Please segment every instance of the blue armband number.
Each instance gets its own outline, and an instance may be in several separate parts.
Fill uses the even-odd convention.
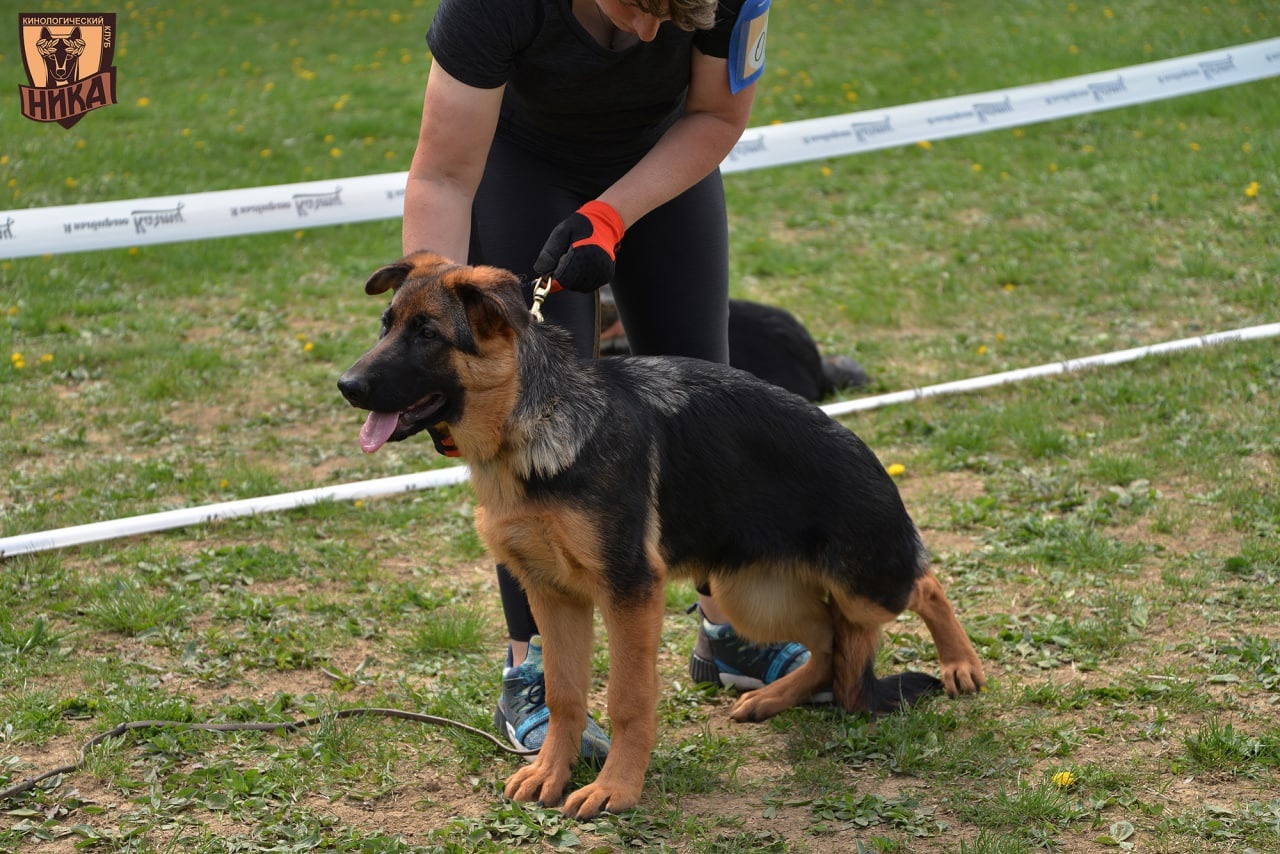
[[[765,64],[765,48],[770,0],[745,0],[732,31],[728,61],[730,90],[735,94],[755,82],[763,72]]]

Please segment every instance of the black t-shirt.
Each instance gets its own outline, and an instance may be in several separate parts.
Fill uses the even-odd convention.
[[[435,61],[454,78],[476,88],[494,88],[506,84],[497,133],[517,144],[562,161],[608,164],[634,161],[644,154],[681,114],[690,78],[692,49],[717,57],[728,57],[731,30],[744,0],[726,0],[719,4],[715,29],[690,34],[669,22],[662,23],[654,40],[615,51],[600,45],[574,17],[570,0],[442,0],[426,37]]]

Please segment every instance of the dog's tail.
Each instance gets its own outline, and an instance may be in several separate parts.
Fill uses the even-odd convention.
[[[925,673],[909,672],[881,678],[876,677],[874,668],[881,626],[852,623],[833,606],[835,629],[833,652],[833,691],[835,703],[849,713],[889,714],[910,706],[925,696],[942,691],[943,682]]]

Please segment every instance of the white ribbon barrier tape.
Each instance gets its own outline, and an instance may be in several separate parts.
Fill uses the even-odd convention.
[[[466,465],[412,474],[163,512],[36,533],[0,538],[0,559],[95,542],[310,505],[323,501],[353,500],[463,483],[469,475]],[[1113,352],[860,399],[825,406],[821,409],[831,417],[952,393],[966,392],[1041,377],[1124,363],[1145,357],[1220,344],[1280,336],[1280,322]]]
[[[725,174],[996,130],[1182,96],[1280,75],[1280,42],[1278,38],[1188,56],[1043,83],[869,111],[748,129],[720,167]],[[288,230],[401,217],[407,171],[343,179],[66,206],[0,211],[0,258],[15,258]]]
[[[1280,75],[1280,38],[1054,81],[897,107],[747,130],[721,167],[724,172],[763,168],[1022,126],[1066,117],[1120,108],[1197,93]]]

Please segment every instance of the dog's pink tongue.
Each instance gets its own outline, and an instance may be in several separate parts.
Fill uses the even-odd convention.
[[[366,453],[373,453],[383,446],[395,430],[398,422],[398,413],[390,413],[370,412],[368,417],[360,432],[360,447]]]

